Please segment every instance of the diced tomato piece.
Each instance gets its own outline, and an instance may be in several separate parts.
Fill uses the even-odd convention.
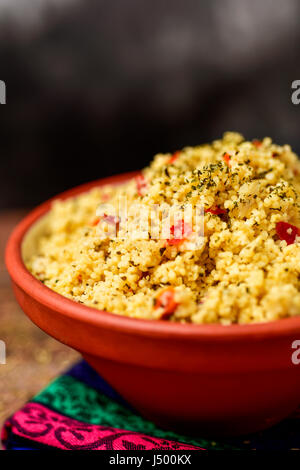
[[[225,163],[229,166],[231,166],[231,157],[228,153],[224,153],[223,157],[222,157]]]
[[[296,237],[300,235],[300,229],[297,227],[293,225],[286,222],[278,222],[276,225],[276,230],[277,234],[280,239],[281,240],[285,240],[288,245],[295,243]]]
[[[216,215],[227,214],[227,210],[225,209],[223,209],[218,206],[214,206],[210,208],[204,210],[205,213],[210,213]]]
[[[108,215],[104,213],[101,217],[98,217],[93,220],[90,224],[90,226],[97,226],[101,220],[102,220],[108,223],[109,224],[118,226],[120,222],[120,219],[117,217],[110,215]]]
[[[99,218],[101,217],[96,217],[90,224],[90,226],[97,226],[99,223],[101,219]]]
[[[192,227],[182,219],[176,223],[176,225],[171,226],[170,230],[170,234],[174,237],[170,239],[167,239],[167,244],[172,246],[173,245],[177,245],[184,241],[192,232]]]
[[[102,220],[106,222],[111,225],[116,225],[118,228],[119,222],[120,224],[120,219],[118,217],[110,215],[108,215],[104,213],[102,217]]]
[[[254,139],[252,142],[254,146],[256,146],[258,149],[262,144],[262,142],[260,140]]]
[[[139,196],[143,196],[146,194],[147,190],[148,184],[144,176],[143,175],[139,175],[134,179],[136,180],[137,190]]]
[[[184,240],[185,239],[176,239],[172,238],[174,239],[167,239],[167,244],[171,246],[176,246],[181,244]]]
[[[177,151],[173,153],[173,154],[170,158],[168,162],[170,164],[172,164],[177,160],[181,153],[180,151]]]
[[[173,225],[170,230],[172,235],[175,237],[173,238],[182,238],[183,235],[188,236],[192,233],[192,229],[191,226],[182,219],[175,224],[177,225]]]
[[[170,287],[162,291],[159,295],[156,300],[155,309],[162,308],[163,310],[162,315],[161,313],[160,319],[165,320],[167,320],[173,314],[176,309],[178,305],[178,304],[175,300],[175,293],[174,288]]]

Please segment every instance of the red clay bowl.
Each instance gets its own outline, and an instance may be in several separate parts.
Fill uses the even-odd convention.
[[[184,325],[159,321],[151,321],[132,319],[86,307],[53,292],[32,276],[25,267],[22,258],[23,243],[30,230],[51,208],[50,200],[34,210],[15,229],[8,242],[6,252],[6,262],[16,297],[21,307],[34,323],[53,337],[81,352],[84,358],[134,407],[144,416],[165,427],[195,432],[199,435],[234,435],[257,431],[269,427],[287,416],[297,408],[300,402],[300,366],[292,363],[292,342],[300,339],[300,316],[264,324],[222,326],[217,324],[209,325]],[[118,184],[133,176],[131,173],[97,181],[74,189],[59,196],[62,200],[80,194],[94,187],[109,183]]]

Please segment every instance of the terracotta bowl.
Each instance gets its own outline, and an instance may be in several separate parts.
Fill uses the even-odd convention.
[[[51,200],[35,209],[15,229],[8,242],[6,252],[6,264],[11,277],[14,291],[19,304],[32,321],[51,336],[81,352],[84,358],[138,411],[161,426],[187,432],[195,432],[199,435],[238,435],[267,428],[286,417],[297,408],[300,402],[300,366],[292,363],[292,342],[300,339],[300,316],[263,324],[222,326],[217,324],[207,325],[184,325],[159,321],[151,321],[132,319],[86,307],[51,291],[29,273],[23,262],[23,253],[33,250],[37,236],[43,229],[43,223],[51,206]],[[97,181],[74,189],[59,196],[62,200],[80,194],[96,186],[121,183],[135,174],[131,173]]]

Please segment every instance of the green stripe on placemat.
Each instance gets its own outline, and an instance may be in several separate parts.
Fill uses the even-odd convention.
[[[183,436],[170,431],[165,431],[156,427],[154,423],[144,419],[130,410],[118,403],[112,400],[103,394],[68,375],[65,375],[58,378],[39,394],[33,400],[69,417],[87,423],[97,425],[110,426],[116,428],[129,430],[151,435],[160,438],[177,441],[203,447],[207,449],[224,450],[238,449],[237,447],[225,444],[221,444],[200,438]]]

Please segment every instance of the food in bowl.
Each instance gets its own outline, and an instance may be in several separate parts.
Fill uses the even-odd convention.
[[[269,139],[246,141],[240,134],[227,132],[221,140],[195,147],[189,147],[171,154],[158,154],[148,168],[135,178],[119,186],[105,186],[64,201],[56,200],[48,217],[47,232],[39,239],[36,253],[25,260],[28,268],[38,279],[51,289],[77,302],[102,310],[130,317],[186,323],[219,323],[225,325],[236,323],[244,324],[271,321],[300,314],[300,162],[289,146],[278,146]],[[140,238],[128,235],[128,223],[131,227],[147,222],[154,206],[159,215],[154,228],[155,236],[147,229]],[[182,209],[202,207],[203,231],[195,230],[195,215],[188,222],[182,218],[176,219],[174,207]],[[117,210],[124,199],[128,206],[134,207],[138,204],[149,210],[145,220],[134,211],[125,215]],[[169,227],[169,234],[162,236],[165,222]]]

